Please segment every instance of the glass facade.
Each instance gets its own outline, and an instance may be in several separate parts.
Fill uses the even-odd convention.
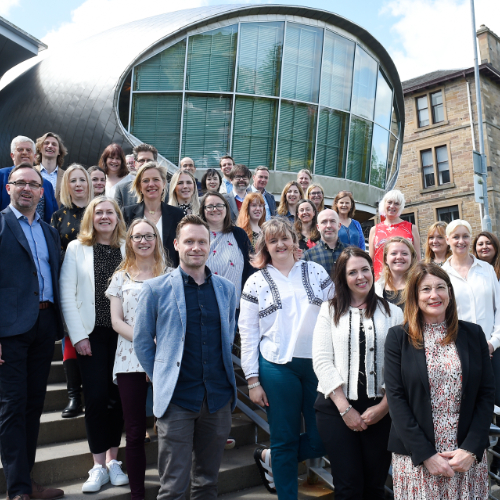
[[[347,179],[384,189],[397,173],[399,133],[401,128],[392,85],[377,60],[356,42],[330,29],[287,21],[259,22],[242,22],[190,35],[133,67],[129,131],[141,141],[155,145],[163,156],[176,165],[183,156],[193,157],[198,168],[218,167],[220,156],[230,154],[239,162],[253,168],[263,164],[272,170],[295,172],[305,168],[316,174]]]

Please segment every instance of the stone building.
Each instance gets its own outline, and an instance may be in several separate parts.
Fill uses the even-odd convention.
[[[423,243],[429,227],[434,221],[443,220],[447,222],[459,218],[469,221],[475,234],[481,230],[482,206],[475,202],[473,174],[473,150],[479,151],[478,124],[474,76],[474,67],[457,70],[440,70],[403,82],[405,102],[405,125],[403,150],[400,171],[396,187],[405,194],[406,202],[403,218],[417,224]],[[487,157],[489,209],[494,232],[498,235],[500,228],[500,38],[483,24],[477,32],[480,55],[480,76],[482,99],[485,152]]]

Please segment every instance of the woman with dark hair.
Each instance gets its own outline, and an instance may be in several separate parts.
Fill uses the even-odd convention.
[[[342,243],[347,246],[357,246],[362,250],[366,250],[365,241],[362,229],[360,223],[352,218],[354,216],[356,208],[354,198],[350,191],[340,191],[335,198],[332,207],[338,214],[341,225],[338,235],[339,238]]]
[[[384,247],[383,268],[380,279],[375,284],[375,291],[380,296],[404,310],[404,305],[403,292],[410,273],[414,266],[418,261],[414,247],[407,239],[397,236],[389,240]]]
[[[318,429],[330,459],[336,500],[355,499],[384,500],[384,486],[391,460],[387,445],[391,421],[388,412],[384,375],[384,344],[388,329],[402,322],[403,316],[401,310],[375,293],[372,261],[368,254],[357,247],[352,246],[343,250],[336,264],[334,282],[335,294],[333,298],[322,305],[314,331],[312,353],[314,370],[318,378],[318,394],[315,405]]]
[[[321,236],[317,228],[317,217],[318,213],[316,207],[312,201],[303,199],[298,202],[296,209],[295,222],[294,227],[298,237],[299,247],[300,250],[304,251],[314,247],[321,237]]]
[[[120,145],[113,143],[105,148],[98,163],[99,168],[105,172],[106,176],[106,183],[105,194],[107,197],[114,198],[116,187],[120,184],[133,180],[133,176],[129,172],[126,163],[126,159],[123,150]]]
[[[202,194],[206,194],[208,190],[209,191],[214,191],[218,192],[220,188],[222,182],[222,178],[218,170],[209,167],[203,176],[201,180],[201,184]]]
[[[282,191],[281,196],[280,202],[277,210],[277,214],[281,216],[286,217],[293,224],[295,219],[296,207],[299,201],[304,198],[304,194],[300,185],[297,181],[291,181],[287,183]]]
[[[385,376],[387,396],[392,422],[388,448],[393,452],[393,487],[396,500],[447,499],[488,499],[488,478],[486,449],[489,445],[489,431],[494,401],[495,384],[485,336],[480,326],[458,319],[453,286],[445,270],[433,263],[418,263],[411,275],[405,290],[406,301],[404,324],[390,329],[385,343]]]
[[[486,231],[481,231],[475,238],[472,245],[472,250],[475,257],[492,265],[495,271],[497,277],[500,281],[500,242],[494,234]]]
[[[128,228],[134,219],[146,219],[155,225],[158,231],[160,240],[173,267],[177,267],[179,263],[178,252],[173,248],[177,225],[184,216],[184,212],[179,208],[168,205],[165,201],[167,186],[167,169],[153,161],[148,161],[139,168],[130,188],[134,193],[139,203],[122,208],[125,222]]]
[[[434,263],[440,266],[442,266],[447,259],[452,255],[451,249],[446,240],[446,233],[447,223],[443,221],[439,221],[434,223],[429,227],[426,240],[424,261],[427,263]]]
[[[118,387],[122,404],[126,431],[126,444],[125,453],[132,500],[145,500],[145,485],[146,455],[144,447],[144,438],[146,431],[146,403],[149,381],[135,353],[133,342],[133,331],[140,292],[144,282],[167,272],[167,259],[161,244],[158,231],[153,223],[144,219],[136,219],[131,223],[125,238],[125,256],[121,264],[112,276],[106,295],[110,301],[111,321],[114,330],[119,334],[113,369],[113,381]]]
[[[201,200],[199,211],[200,217],[209,225],[210,233],[210,252],[206,264],[212,272],[229,280],[235,285],[238,305],[240,301],[242,289],[247,279],[254,271],[250,263],[250,257],[251,243],[245,231],[239,227],[232,226],[229,205],[223,194],[215,192],[208,192]],[[237,316],[240,311],[237,307]]]
[[[265,200],[260,192],[251,192],[246,195],[241,207],[236,223],[236,225],[244,230],[251,242],[252,249],[251,250],[253,253],[257,239],[261,233],[261,227],[266,219]]]
[[[290,222],[285,217],[277,217],[265,222],[262,227],[262,234],[258,239],[252,264],[260,270],[249,278],[242,294],[240,319],[241,351],[242,368],[249,385],[249,396],[254,403],[266,408],[271,438],[271,449],[257,448],[253,454],[265,486],[271,492],[277,492],[279,500],[297,500],[298,489],[297,478],[297,462],[323,456],[324,449],[317,431],[313,406],[317,391],[318,382],[312,367],[312,338],[314,326],[322,303],[328,299],[332,281],[322,266],[310,261],[297,260],[298,239]],[[302,415],[305,421],[306,432],[301,434]]]
[[[106,175],[104,170],[97,166],[91,166],[87,171],[90,176],[94,191],[94,195],[95,197],[99,196],[104,195],[105,190],[106,186]]]

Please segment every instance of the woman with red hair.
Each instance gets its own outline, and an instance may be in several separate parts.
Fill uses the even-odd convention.
[[[252,246],[252,251],[254,250],[257,239],[261,232],[261,225],[266,221],[265,202],[262,196],[259,192],[253,192],[246,195],[240,210],[236,223],[236,225],[244,230],[247,234]]]

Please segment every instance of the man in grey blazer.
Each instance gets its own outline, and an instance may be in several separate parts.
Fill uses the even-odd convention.
[[[139,361],[152,381],[154,388],[154,413],[157,418],[158,438],[158,465],[161,485],[158,500],[183,500],[191,478],[191,500],[216,499],[218,474],[224,449],[231,427],[231,413],[236,403],[236,386],[231,353],[235,327],[236,294],[234,285],[224,278],[212,274],[206,265],[210,248],[209,227],[198,215],[186,215],[178,225],[174,245],[179,254],[180,266],[172,272],[145,282],[139,298],[134,331],[134,347]]]
[[[249,186],[252,175],[247,166],[240,164],[233,167],[229,175],[233,187],[232,191],[224,195],[228,202],[230,207],[231,220],[234,224],[238,217],[242,204],[247,193],[251,192],[251,188]]]

